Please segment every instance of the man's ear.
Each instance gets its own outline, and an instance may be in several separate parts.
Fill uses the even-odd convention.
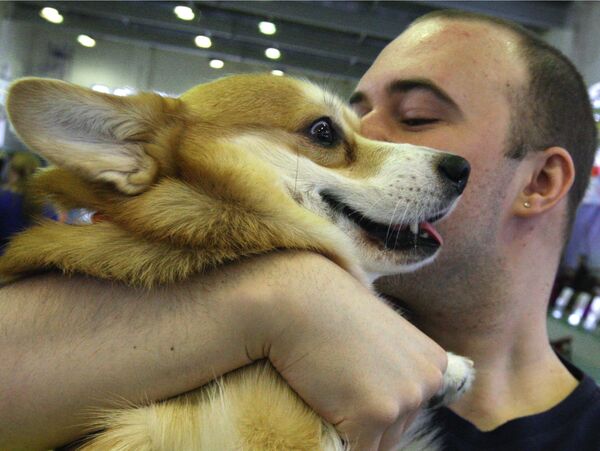
[[[150,141],[154,131],[164,125],[165,103],[175,99],[165,99],[155,94],[145,94],[129,97],[120,97],[101,93],[57,80],[26,78],[18,81],[11,86],[7,100],[7,110],[11,121],[18,135],[30,148],[54,164],[71,170],[91,180],[111,182],[121,191],[128,194],[136,194],[146,189],[154,180],[157,174],[157,162],[144,151],[144,144]]]
[[[514,211],[517,216],[524,217],[532,216],[546,211],[552,208],[566,196],[574,181],[575,171],[572,158],[568,151],[560,147],[550,147],[543,151],[531,151],[527,158],[531,158],[529,174],[521,191],[515,200]]]

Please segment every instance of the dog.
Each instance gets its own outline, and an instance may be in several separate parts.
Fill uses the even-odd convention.
[[[0,282],[6,283],[43,270],[59,270],[67,274],[80,273],[143,288],[169,285],[240,258],[281,249],[304,249],[323,254],[368,286],[378,276],[414,270],[434,260],[443,242],[432,223],[448,215],[461,197],[470,168],[463,158],[423,147],[374,141],[359,135],[359,117],[334,95],[309,82],[293,78],[268,75],[236,75],[197,86],[175,99],[148,92],[128,97],[103,94],[61,81],[31,78],[16,81],[9,90],[6,107],[11,121],[22,141],[55,165],[37,173],[30,189],[63,209],[83,208],[94,211],[101,220],[84,225],[72,225],[46,220],[13,237],[0,261]],[[268,363],[258,362],[197,390],[167,401],[104,412],[89,440],[81,445],[81,450],[343,450],[350,446],[297,396]],[[449,354],[449,364],[437,399],[447,403],[459,397],[470,386],[474,372],[470,359]],[[429,433],[424,412],[404,436],[397,449],[427,449],[435,446],[435,431]]]

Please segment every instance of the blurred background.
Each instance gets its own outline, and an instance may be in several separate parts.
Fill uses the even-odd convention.
[[[0,198],[0,250],[4,238],[30,223],[34,213],[65,221],[79,221],[87,212],[54,212],[47,207],[35,207],[27,201],[25,181],[35,169],[45,163],[29,153],[12,133],[3,107],[7,87],[12,80],[26,75],[58,78],[115,95],[126,95],[140,91],[155,91],[165,95],[178,95],[194,85],[233,73],[265,72],[305,77],[318,82],[346,97],[383,47],[418,17],[436,9],[450,8],[483,13],[515,21],[536,33],[567,55],[580,70],[588,86],[597,118],[600,122],[600,3],[579,1],[493,2],[461,1],[359,1],[195,1],[181,2],[159,1],[80,2],[2,1],[0,5],[0,180],[3,188]],[[600,153],[596,159],[592,180],[564,256],[549,314],[550,331],[561,351],[570,355],[582,367],[600,380]]]

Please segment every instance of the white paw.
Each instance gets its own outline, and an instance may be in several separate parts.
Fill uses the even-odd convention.
[[[448,363],[444,378],[442,387],[429,403],[429,407],[436,407],[442,405],[448,405],[460,398],[472,385],[475,375],[474,362],[466,357],[458,356],[448,352]]]

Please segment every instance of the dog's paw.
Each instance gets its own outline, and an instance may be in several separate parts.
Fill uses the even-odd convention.
[[[429,405],[430,408],[451,404],[462,396],[471,386],[475,376],[475,370],[473,361],[465,357],[455,355],[451,353],[447,353],[448,357],[448,363],[446,371],[444,375],[443,385],[436,395],[430,400]]]

